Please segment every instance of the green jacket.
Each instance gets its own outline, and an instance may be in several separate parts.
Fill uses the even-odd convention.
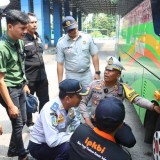
[[[22,84],[25,80],[26,82],[26,78],[23,69],[24,71],[24,55],[23,51],[24,49],[24,45],[22,40],[17,40],[16,42],[8,35],[4,35],[1,41],[0,42],[0,72],[6,73],[4,79],[7,86],[8,87],[13,87]],[[14,45],[17,44],[18,44],[20,53],[18,51],[18,47]]]

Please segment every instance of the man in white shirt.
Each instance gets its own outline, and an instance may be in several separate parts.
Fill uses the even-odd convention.
[[[30,134],[29,150],[31,155],[35,158],[39,160],[52,160],[59,159],[64,160],[68,159],[68,150],[70,149],[69,142],[73,130],[78,127],[80,123],[76,116],[76,112],[75,111],[74,106],[78,106],[82,97],[83,96],[88,94],[88,91],[84,88],[82,86],[79,82],[79,81],[72,79],[66,79],[59,84],[59,90],[60,88],[59,96],[53,100],[52,100],[45,104],[45,105],[41,111],[39,116]]]

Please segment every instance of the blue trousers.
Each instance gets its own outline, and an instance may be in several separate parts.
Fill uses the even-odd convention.
[[[32,157],[36,158],[38,160],[68,160],[69,156],[69,154],[70,146],[68,142],[62,144],[58,146],[52,148],[47,145],[46,143],[38,144],[35,143],[31,141],[29,141],[29,145],[28,148],[30,153]]]
[[[26,121],[26,105],[25,94],[23,90],[23,86],[21,84],[20,86],[14,87],[9,87],[8,90],[11,98],[15,106],[17,106],[19,110],[20,114],[17,118],[12,118],[9,116],[8,107],[2,98],[1,96],[1,105],[5,107],[9,117],[11,121],[12,128],[12,132],[9,147],[8,152],[14,152],[18,153],[19,157],[27,153],[26,152],[24,146],[22,137],[22,133],[23,127]]]

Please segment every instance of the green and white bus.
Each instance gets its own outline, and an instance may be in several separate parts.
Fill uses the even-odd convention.
[[[144,0],[134,8],[128,13],[120,19],[120,24],[118,36],[118,53],[120,57],[122,63],[126,69],[123,73],[122,77],[123,81],[127,83],[135,89],[141,96],[146,98],[160,105],[160,0]],[[138,107],[135,104],[135,108],[139,116],[141,121],[144,125],[145,129],[145,142],[152,143],[153,137],[155,131],[160,130],[160,115],[154,112]]]

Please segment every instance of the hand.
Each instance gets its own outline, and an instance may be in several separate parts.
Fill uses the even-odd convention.
[[[23,89],[25,93],[26,92],[28,94],[30,94],[30,90],[28,86],[29,85],[25,85]]]
[[[100,78],[100,74],[95,74],[94,76],[94,80],[99,80]]]
[[[9,114],[11,118],[17,118],[19,116],[19,112],[18,107],[14,106],[12,108],[8,108]]]
[[[1,124],[0,126],[0,135],[2,135],[3,134],[3,130]]]
[[[94,127],[93,123],[91,122],[90,118],[86,117],[88,118],[85,118],[85,123],[93,129]]]
[[[160,113],[160,106],[154,105],[153,110],[157,112],[159,115]]]

